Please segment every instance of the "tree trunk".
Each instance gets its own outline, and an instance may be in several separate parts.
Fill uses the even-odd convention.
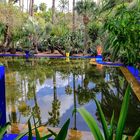
[[[70,7],[69,0],[68,1],[68,14],[70,11]]]
[[[33,16],[33,12],[34,0],[30,0],[29,9],[29,15],[32,16]]]
[[[4,41],[2,46],[4,50],[4,54],[5,52],[5,47],[6,49],[9,44],[10,44],[11,40],[10,42],[11,39],[9,33],[9,26],[7,24],[6,27],[4,34]]]
[[[86,54],[87,46],[88,35],[87,30],[87,25],[85,25],[84,34],[84,50],[83,55],[85,55]]]
[[[33,39],[33,45],[36,55],[38,52],[38,40],[37,36],[34,36]]]
[[[55,0],[53,0],[52,3],[52,24],[54,24],[55,20],[54,22],[55,18]]]
[[[64,56],[65,56],[65,54],[61,49],[59,46],[56,46],[55,48],[58,52]]]
[[[73,33],[75,30],[75,8],[74,10],[75,6],[75,0],[73,0]]]
[[[22,13],[24,10],[24,0],[22,0]]]
[[[87,47],[88,33],[87,34],[88,31],[87,26],[89,22],[89,19],[86,14],[85,16],[84,14],[83,18],[83,22],[85,27],[84,32],[84,50],[83,55],[87,54],[86,53]]]
[[[57,96],[56,89],[57,91],[56,84],[56,71],[54,71],[53,78],[53,88],[54,92],[53,97],[54,95],[54,100],[57,100]]]
[[[22,6],[21,1],[23,0],[19,0],[19,4],[20,10],[22,10]]]
[[[29,0],[27,0],[27,14],[29,11]]]

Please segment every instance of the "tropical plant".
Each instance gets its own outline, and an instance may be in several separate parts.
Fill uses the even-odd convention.
[[[135,65],[138,63],[139,59],[140,45],[139,41],[140,35],[139,36],[140,28],[138,25],[138,23],[140,19],[139,17],[140,9],[139,5],[140,5],[139,1],[135,1],[135,4],[134,2],[129,4],[127,3],[123,3],[119,5],[117,5],[114,9],[108,16],[105,21],[104,29],[107,31],[108,35],[108,37],[106,41],[105,48],[111,51],[112,53],[112,60],[114,61],[120,59],[127,65]],[[125,61],[124,59],[125,57]]]
[[[10,125],[9,121],[8,124],[7,122],[4,126],[0,126],[0,139],[2,139],[7,130]]]
[[[43,12],[45,12],[47,8],[47,7],[46,3],[41,3],[39,6],[39,10]]]
[[[17,136],[15,140],[19,140],[25,136],[28,135],[28,138],[29,140],[33,138],[33,129],[35,132],[36,139],[40,140],[41,139],[43,140],[48,139],[53,136],[55,137],[54,140],[65,140],[67,135],[69,125],[70,121],[70,119],[67,120],[62,127],[58,134],[57,134],[53,131],[50,129],[47,130],[50,132],[50,133],[44,136],[41,136],[38,129],[40,126],[37,125],[38,122],[36,122],[34,116],[32,118],[33,118],[34,128],[32,128],[31,124],[31,117],[29,118],[28,123],[28,132],[26,132],[22,134],[21,133],[18,137]]]
[[[78,111],[81,115],[87,124],[91,131],[95,139],[96,140],[113,140],[114,138],[115,137],[115,140],[119,140],[124,139],[126,140],[128,137],[123,135],[123,132],[125,125],[128,109],[130,98],[130,89],[131,91],[130,85],[128,85],[125,93],[122,105],[118,122],[116,130],[116,132],[114,132],[113,128],[114,124],[114,112],[113,112],[110,124],[111,125],[107,126],[107,123],[104,115],[100,105],[98,101],[95,98],[95,101],[99,114],[101,120],[102,128],[103,126],[103,131],[104,137],[102,134],[95,120],[90,113],[83,108],[79,108]],[[134,135],[132,139],[134,140],[138,140],[140,137],[140,128],[138,128],[138,129]],[[115,136],[114,135],[115,133]]]
[[[62,12],[63,13],[66,9],[67,11],[68,7],[69,1],[67,0],[59,0],[59,7]]]
[[[88,43],[87,45],[88,39],[88,30],[87,26],[90,20],[90,17],[91,13],[95,13],[95,11],[97,11],[96,3],[90,0],[83,0],[85,1],[81,0],[83,1],[79,1],[76,3],[75,10],[76,10],[78,14],[83,16],[83,22],[85,27],[84,30],[84,46],[85,50],[84,48],[84,54],[87,48]]]
[[[2,24],[4,28],[2,31],[3,31],[2,34],[3,32],[2,36],[3,34],[3,40],[1,46],[2,47],[5,49],[6,48],[9,46],[12,40],[12,33],[16,30],[21,28],[22,24],[24,21],[24,17],[23,13],[20,12],[18,8],[13,6],[14,5],[6,4],[0,4],[0,24]]]
[[[34,12],[37,12],[38,10],[38,6],[34,4],[33,9]]]

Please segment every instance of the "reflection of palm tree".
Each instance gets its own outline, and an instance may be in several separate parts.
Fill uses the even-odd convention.
[[[33,87],[32,87],[34,98],[33,97],[35,105],[34,106],[32,109],[34,116],[34,117],[38,118],[39,124],[40,126],[41,124],[41,118],[40,113],[41,115],[40,108],[38,105],[36,94],[36,83],[37,82],[33,81]]]
[[[76,104],[76,87],[75,78],[75,74],[73,74],[73,87],[74,101],[74,109],[75,111],[77,107]],[[77,123],[76,118],[77,120],[76,112],[74,114],[74,128],[72,129],[77,130],[77,128],[76,121]]]
[[[53,85],[54,95],[52,105],[52,111],[47,113],[50,115],[50,119],[49,117],[48,122],[50,125],[53,125],[53,127],[56,126],[58,126],[60,118],[59,119],[60,115],[59,111],[60,107],[60,102],[57,98],[57,95],[56,88],[57,90],[56,85],[56,70],[53,75]]]
[[[115,80],[119,80],[114,83],[114,81],[112,83],[105,83],[102,88],[101,92],[102,96],[101,101],[101,106],[105,115],[107,120],[110,122],[112,114],[113,110],[115,114],[115,124],[117,124],[118,119],[120,111],[123,98],[124,92],[124,88],[128,83],[125,81],[122,86],[118,85],[118,82],[120,85],[120,83],[122,84],[120,81],[121,78],[117,78],[119,79],[115,79]],[[131,100],[129,106],[129,111],[127,117],[125,130],[124,132],[129,135],[133,135],[136,130],[140,125],[140,120],[138,119],[140,115],[140,110],[139,106],[140,104],[138,100],[139,99],[134,98],[133,94],[132,93]],[[110,84],[112,84],[113,87],[119,86],[120,89],[116,88],[118,90],[116,94],[115,89],[114,91],[110,89]],[[98,111],[96,114],[98,115]]]
[[[65,93],[69,95],[72,94],[72,87],[70,85],[70,78],[69,80],[70,76],[69,74],[68,76],[68,84],[65,88]]]

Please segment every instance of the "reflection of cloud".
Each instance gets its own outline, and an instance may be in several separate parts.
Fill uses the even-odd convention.
[[[50,116],[49,117],[48,111],[49,113],[52,109],[52,106],[53,96],[54,95],[50,94],[48,95],[47,95],[43,97],[38,97],[38,103],[40,107],[42,119],[42,122],[46,122]],[[68,109],[70,109],[73,104],[73,97],[72,95],[68,96],[67,97],[64,93],[62,96],[61,94],[58,98],[58,99],[61,103],[59,111],[60,111],[60,119],[63,115],[64,114],[65,114]]]
[[[69,82],[73,81],[72,80],[72,75],[71,75],[66,79],[67,78],[63,79],[62,78],[62,77],[59,72],[56,72],[56,85],[57,89],[59,87],[64,87],[68,85],[68,79],[69,77]],[[40,85],[39,81],[38,80],[37,84],[36,88],[37,87],[36,93],[37,92],[43,88],[48,87],[52,89],[53,89],[53,79],[48,79],[43,83],[45,84]]]

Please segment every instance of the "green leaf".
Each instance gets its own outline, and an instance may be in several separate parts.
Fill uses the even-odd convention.
[[[122,140],[128,140],[128,136],[124,135],[122,136]]]
[[[49,134],[44,136],[40,139],[42,140],[46,140],[52,136],[52,134]]]
[[[28,129],[29,135],[28,140],[32,140],[32,129],[30,121],[30,118],[28,121]]]
[[[10,126],[10,122],[6,123],[3,127],[0,128],[0,140],[1,140],[3,136],[6,132],[9,126]]]
[[[140,138],[140,127],[139,127],[132,138],[132,140],[139,140]]]
[[[15,140],[19,140],[24,137],[24,136],[28,134],[28,132],[21,134],[16,137]]]
[[[130,98],[130,88],[131,90],[130,85],[128,85],[124,96],[122,105],[119,117],[119,119],[117,127],[115,140],[121,140],[122,138],[123,131],[124,129],[126,120],[128,109]]]
[[[59,133],[56,137],[55,140],[65,140],[67,135],[69,125],[70,121],[70,119],[68,119],[65,123],[61,129]]]
[[[113,138],[113,129],[114,117],[114,110],[111,118],[109,133],[109,140],[112,140]]]
[[[109,133],[107,123],[105,119],[105,117],[102,110],[100,105],[96,99],[94,99],[98,110],[101,121],[104,133],[105,137],[106,140],[110,139],[109,138]]]
[[[39,140],[41,139],[39,132],[37,128],[34,116],[33,114],[33,118],[35,129],[36,139]]]
[[[79,108],[78,111],[81,115],[87,124],[91,131],[93,135],[95,140],[103,140],[103,137],[99,128],[96,122],[90,113],[83,108]]]
[[[52,129],[47,128],[50,133],[56,137],[58,135],[56,133],[51,130]]]

